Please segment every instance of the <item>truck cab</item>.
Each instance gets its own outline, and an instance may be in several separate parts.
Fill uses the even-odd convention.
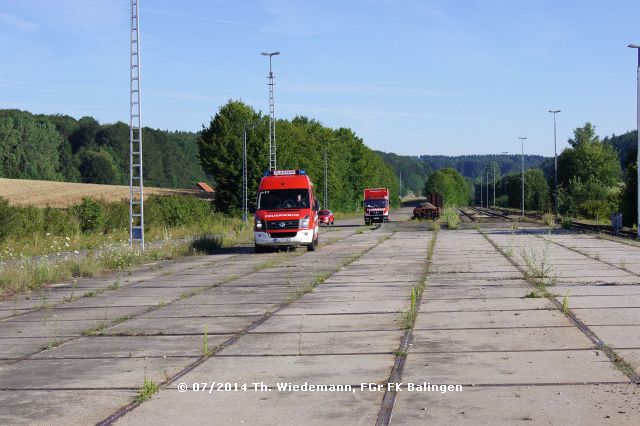
[[[308,251],[314,251],[318,245],[319,222],[318,217],[319,203],[315,196],[312,182],[304,170],[273,170],[265,173],[260,182],[257,197],[254,230],[255,252],[260,253],[279,247],[292,247],[304,245]]]
[[[389,219],[389,212],[390,208],[389,199],[389,188],[369,188],[364,190],[364,221],[366,225],[368,225],[374,222],[387,222]]]

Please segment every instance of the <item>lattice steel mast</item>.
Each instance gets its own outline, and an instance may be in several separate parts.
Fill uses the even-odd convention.
[[[140,73],[139,4],[138,0],[131,0],[130,21],[130,132],[129,136],[130,148],[130,215],[129,219],[130,237],[130,244],[133,248],[134,243],[138,243],[144,251],[144,208],[143,185],[142,152],[141,92]]]
[[[269,125],[269,170],[276,170],[276,139],[275,128],[276,124],[275,117],[274,88],[274,76],[272,70],[272,56],[279,55],[281,52],[262,52],[261,54],[269,57],[269,73],[268,77],[269,95],[269,112],[270,116]]]

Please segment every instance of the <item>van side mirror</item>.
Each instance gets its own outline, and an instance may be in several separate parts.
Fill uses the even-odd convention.
[[[316,199],[314,202],[314,210],[317,211],[319,210],[319,201]]]

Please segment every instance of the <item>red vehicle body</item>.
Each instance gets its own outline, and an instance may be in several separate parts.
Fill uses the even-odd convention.
[[[389,188],[370,188],[364,190],[364,220],[366,225],[375,222],[385,222],[389,220],[389,212],[390,208],[389,201]]]
[[[318,213],[320,225],[321,224],[323,223],[329,225],[333,225],[334,223],[335,218],[333,213],[329,210],[320,210]]]
[[[278,170],[267,172],[262,178],[259,186],[256,207],[254,231],[255,252],[264,252],[269,248],[305,245],[310,252],[317,248],[319,227],[318,213],[319,203],[315,197],[312,181],[303,170]]]

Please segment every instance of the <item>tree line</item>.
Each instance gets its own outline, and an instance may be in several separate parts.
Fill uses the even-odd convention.
[[[558,190],[556,195],[554,188],[554,158],[547,159],[539,168],[532,168],[525,171],[525,210],[553,212],[555,197],[557,197],[558,212],[562,215],[608,221],[613,212],[623,212],[623,222],[627,227],[636,224],[637,205],[636,132],[629,132],[619,136],[613,136],[600,139],[591,123],[587,122],[583,126],[574,129],[573,137],[568,140],[569,146],[558,155]],[[496,173],[496,205],[505,207],[520,208],[522,204],[521,173],[514,173],[503,176]],[[481,188],[478,180],[474,182],[474,202],[479,203],[481,190],[485,205],[487,201],[487,188],[489,192],[489,204],[493,204],[493,183],[492,164],[488,164],[484,174],[489,176],[489,189],[486,177]]]
[[[277,119],[276,126],[277,169],[304,169],[314,182],[316,195],[324,206],[324,159],[326,151],[328,174],[328,208],[339,211],[356,211],[362,208],[363,189],[369,187],[390,187],[392,204],[398,205],[398,181],[392,168],[378,155],[364,144],[363,140],[348,128],[333,129],[323,126],[320,122],[299,115],[291,120]],[[249,202],[251,209],[256,199],[259,181],[269,166],[269,144],[268,135],[269,117],[240,101],[231,100],[220,108],[207,127],[203,126],[198,144],[200,162],[205,171],[213,177],[216,185],[215,208],[227,212],[238,211],[242,205],[242,159],[244,130],[247,129],[247,167]]]
[[[77,120],[67,115],[35,115],[25,111],[13,110],[0,110],[0,177],[20,179],[32,179],[91,183],[129,185],[129,125],[124,123],[101,124],[92,117],[83,117]],[[189,188],[196,182],[208,179],[198,160],[197,149],[198,134],[191,132],[176,132],[153,129],[145,127],[143,131],[143,172],[146,185],[173,188]]]

